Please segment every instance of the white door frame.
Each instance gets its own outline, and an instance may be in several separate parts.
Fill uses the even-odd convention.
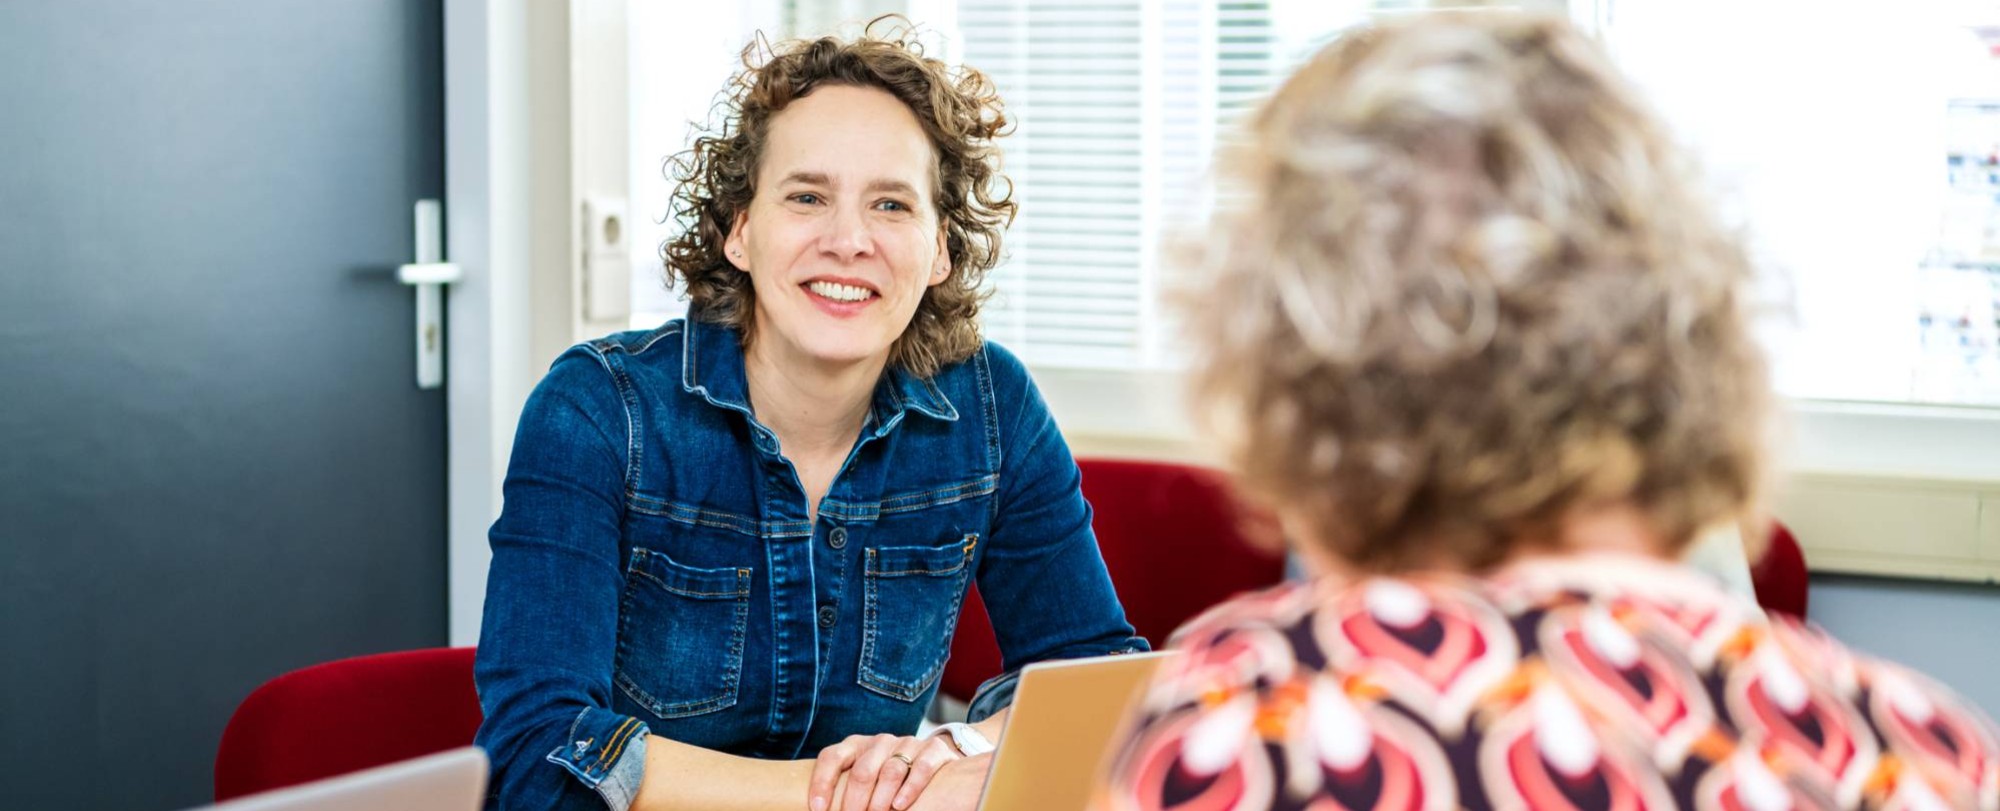
[[[625,328],[624,314],[586,311],[581,211],[584,198],[623,199],[627,184],[625,0],[444,0],[447,258],[464,268],[465,280],[450,287],[447,300],[448,582],[448,638],[451,645],[473,645],[477,640],[490,555],[486,533],[502,507],[501,490],[518,416],[527,396],[554,358],[579,340]]]
[[[508,123],[525,118],[525,76],[519,55],[525,46],[524,10],[511,3],[482,0],[444,0],[445,133],[447,257],[465,270],[464,280],[449,288],[447,303],[447,430],[448,460],[447,585],[449,644],[466,645],[476,643],[478,616],[462,611],[467,595],[483,590],[483,572],[474,572],[489,556],[475,517],[496,514],[500,503],[499,477],[504,470],[509,446],[502,427],[513,423],[498,416],[505,403],[519,404],[525,395],[528,242],[522,196],[508,193],[524,184],[524,141]]]
[[[445,134],[447,257],[464,269],[465,279],[449,288],[447,303],[448,581],[448,638],[451,645],[472,645],[477,639],[489,552],[485,532],[501,507],[501,485],[520,408],[551,353],[546,345],[555,341],[536,313],[553,305],[535,296],[555,267],[536,272],[537,244],[551,236],[545,224],[538,229],[535,191],[554,152],[567,161],[567,142],[550,138],[538,109],[565,102],[531,80],[551,62],[560,65],[568,59],[566,38],[545,30],[548,9],[568,4],[507,0],[444,0]],[[559,241],[568,231],[565,225],[553,233]]]

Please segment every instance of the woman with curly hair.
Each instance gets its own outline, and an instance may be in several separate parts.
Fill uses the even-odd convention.
[[[677,211],[691,227],[664,249],[668,274],[691,298],[690,315],[649,332],[620,333],[572,348],[557,361],[526,404],[505,485],[505,511],[491,530],[492,562],[476,674],[486,720],[477,737],[495,763],[493,807],[652,809],[971,808],[1021,667],[1034,661],[1145,650],[1120,608],[1098,552],[1074,459],[1020,361],[978,334],[982,279],[999,257],[1001,232],[1014,210],[993,143],[1006,124],[985,76],[926,57],[907,33],[858,38],[786,42],[764,56],[754,44],[727,92],[722,125],[677,159]],[[961,605],[975,580],[990,610],[1008,671],[973,697],[972,723],[921,740],[913,736],[938,684]]]
[[[1175,634],[1182,656],[1159,673],[1118,753],[1103,804],[1113,809],[1751,809],[2000,807],[2000,752],[1989,720],[1923,675],[1849,653],[1823,633],[1774,617],[1673,562],[1699,533],[1755,511],[1766,482],[1773,398],[1746,311],[1751,267],[1737,238],[1720,224],[1661,125],[1595,44],[1559,18],[1498,11],[1424,16],[1346,33],[1287,81],[1253,118],[1245,151],[1230,165],[1244,204],[1221,215],[1190,257],[1202,293],[1190,319],[1195,404],[1249,494],[1273,509],[1298,549],[1318,562],[1315,580],[1229,601]]]

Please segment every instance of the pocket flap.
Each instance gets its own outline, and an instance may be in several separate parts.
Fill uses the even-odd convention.
[[[745,568],[702,568],[689,566],[673,561],[663,553],[643,548],[634,548],[628,573],[653,581],[668,591],[691,599],[734,599],[749,595],[751,570]]]
[[[899,547],[876,547],[867,550],[867,573],[879,577],[910,576],[946,576],[958,574],[969,561],[978,542],[978,534],[966,534],[958,544],[942,547],[909,546]]]

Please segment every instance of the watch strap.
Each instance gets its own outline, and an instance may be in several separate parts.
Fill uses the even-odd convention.
[[[994,751],[995,745],[976,728],[968,724],[960,722],[954,722],[940,725],[929,734],[933,736],[940,734],[948,735],[958,750],[966,757],[972,757]]]

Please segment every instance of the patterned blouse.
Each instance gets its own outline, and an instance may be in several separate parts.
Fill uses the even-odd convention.
[[[1483,579],[1436,577],[1307,583],[1239,597],[1192,621],[1175,636],[1185,655],[1161,667],[1117,753],[1103,806],[1121,811],[1263,809],[1556,809],[1638,811],[1649,809],[2000,809],[2000,750],[1991,721],[1961,698],[1913,670],[1852,654],[1818,629],[1771,617],[1687,570],[1627,556],[1524,563]]]

